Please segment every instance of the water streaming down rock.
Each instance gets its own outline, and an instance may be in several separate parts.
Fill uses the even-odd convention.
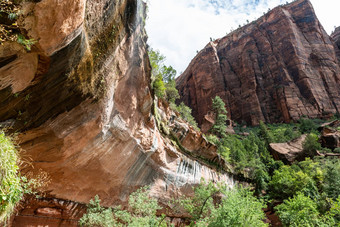
[[[205,140],[200,132],[197,132],[168,108],[163,108],[162,119],[158,119],[154,110],[158,108],[159,103],[154,103],[151,86],[151,69],[147,54],[146,35],[144,28],[145,6],[141,0],[103,0],[93,1],[79,0],[71,1],[43,0],[32,2],[24,1],[25,14],[21,18],[32,37],[38,41],[29,54],[19,44],[7,43],[0,47],[0,59],[6,59],[0,66],[0,70],[7,79],[0,81],[0,125],[10,123],[14,131],[18,132],[20,145],[32,160],[32,170],[29,166],[23,171],[45,171],[49,174],[51,182],[46,188],[48,198],[37,199],[22,205],[12,226],[29,225],[53,225],[57,222],[61,226],[71,222],[76,226],[76,219],[80,217],[84,207],[79,205],[79,213],[73,215],[72,210],[74,206],[63,206],[65,200],[73,204],[86,203],[96,195],[100,197],[104,206],[124,205],[127,201],[127,196],[141,186],[150,185],[152,194],[165,206],[175,191],[183,195],[203,177],[207,180],[225,181],[232,186],[234,182],[230,176],[222,172],[223,163],[217,154],[216,147]],[[31,62],[34,56],[37,65],[25,77],[25,81],[18,77],[12,78],[8,75],[19,75],[16,66],[26,62]],[[167,127],[159,129],[156,125]],[[21,58],[10,58],[15,55]]]
[[[203,178],[207,181],[218,182],[223,182],[231,188],[234,188],[235,182],[233,178],[230,174],[226,173],[220,173],[215,170],[208,167],[195,160],[190,159],[183,157],[179,162],[177,170],[175,175],[170,174],[166,175],[166,181],[167,185],[173,184],[177,187],[182,187],[187,184],[188,185],[198,185]]]

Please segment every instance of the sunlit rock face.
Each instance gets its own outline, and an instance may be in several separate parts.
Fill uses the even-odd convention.
[[[335,44],[327,34],[318,20],[309,0],[297,0],[290,4],[276,8],[257,20],[233,32],[222,38],[209,43],[192,61],[186,70],[177,80],[177,85],[182,101],[192,108],[193,115],[201,126],[205,115],[211,110],[211,99],[218,95],[225,101],[229,116],[238,123],[245,122],[252,125],[257,125],[260,121],[269,122],[288,122],[299,119],[303,115],[311,118],[322,117],[328,117],[340,110],[340,74],[339,61],[336,56],[338,50]]]
[[[129,194],[141,186],[150,185],[152,195],[158,199],[162,205],[175,196],[192,193],[192,186],[197,185],[201,179],[226,182],[232,187],[234,183],[233,178],[221,170],[226,163],[216,154],[216,147],[206,141],[200,132],[196,131],[181,119],[166,106],[154,101],[150,86],[150,66],[146,49],[146,36],[144,28],[145,5],[139,0],[103,0],[93,1],[79,0],[75,1],[44,0],[23,3],[19,23],[29,36],[37,41],[29,53],[19,43],[6,43],[0,47],[0,125],[18,133],[19,141],[26,158],[32,160],[33,171],[47,171],[52,181],[47,187],[47,198],[33,199],[24,205],[18,215],[13,221],[13,226],[31,226],[42,225],[75,226],[85,207],[78,203],[86,203],[97,194],[105,207],[125,203]],[[161,133],[157,126],[162,121],[168,131]],[[156,121],[155,112],[160,115]],[[30,169],[25,167],[24,172]]]

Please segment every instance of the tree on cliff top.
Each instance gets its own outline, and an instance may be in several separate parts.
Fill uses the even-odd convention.
[[[225,104],[222,99],[218,96],[216,96],[216,97],[212,99],[212,108],[215,114],[215,122],[211,129],[210,130],[212,133],[221,138],[227,137],[226,136],[226,131],[227,127],[226,125],[227,115],[227,111],[225,107]]]
[[[163,55],[157,50],[150,49],[148,52],[151,66],[152,68],[152,86],[154,90],[156,96],[160,98],[164,98],[168,101],[174,103],[176,99],[180,98],[179,97],[179,94],[176,88],[175,75],[176,77],[176,71],[172,66],[168,66],[164,65],[165,56]]]

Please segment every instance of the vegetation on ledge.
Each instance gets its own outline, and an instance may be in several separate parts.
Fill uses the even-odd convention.
[[[256,199],[248,189],[240,188],[230,188],[223,184],[216,185],[211,182],[209,183],[202,181],[200,185],[194,188],[194,195],[191,197],[183,197],[174,199],[169,202],[169,207],[173,207],[172,212],[188,216],[186,223],[191,226],[268,226],[262,221],[265,215],[262,209],[265,207],[263,201]],[[128,208],[122,211],[121,207],[109,208],[100,207],[100,199],[96,196],[94,200],[91,200],[88,206],[87,213],[80,219],[79,224],[82,226],[141,226],[151,227],[156,226],[172,226],[169,219],[163,214],[157,216],[156,213],[161,208],[158,204],[156,199],[150,197],[148,188],[143,187],[130,195]]]
[[[24,194],[36,194],[38,190],[45,186],[49,183],[49,178],[45,172],[40,171],[40,173],[34,176],[30,173],[27,173],[26,176],[22,176],[19,171],[19,167],[23,164],[18,151],[15,146],[12,138],[6,136],[4,132],[0,130],[0,196],[0,223],[6,223],[7,219],[9,219],[19,201],[23,198]]]

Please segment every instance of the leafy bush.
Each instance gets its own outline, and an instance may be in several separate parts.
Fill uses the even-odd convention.
[[[87,206],[87,213],[83,215],[79,221],[79,225],[81,226],[96,227],[109,227],[116,226],[118,225],[117,221],[116,221],[111,208],[104,208],[100,206],[100,200],[97,194],[94,199],[95,200],[90,200],[89,204]]]
[[[26,173],[25,177],[21,175],[19,171],[19,166],[21,163],[21,159],[12,139],[12,138],[6,136],[4,132],[0,130],[0,198],[0,223],[5,222],[8,217],[10,216],[18,202],[22,199],[24,194],[36,194],[38,190],[42,188],[49,183],[49,177],[46,172],[40,170],[39,173],[34,175],[30,172]]]
[[[121,207],[116,207],[112,210],[111,208],[104,208],[100,206],[100,200],[97,195],[93,201],[92,199],[88,205],[87,212],[79,221],[79,226],[99,226],[107,227],[118,226],[167,226],[167,222],[165,221],[163,217],[156,217],[156,211],[162,207],[159,207],[156,199],[149,196],[149,192],[148,187],[143,187],[130,194],[129,199],[128,210],[122,210]]]
[[[276,124],[274,125],[268,125],[270,136],[272,138],[272,142],[277,143],[281,143],[285,142],[290,141],[297,138],[301,136],[301,134],[299,131],[295,130],[296,126],[297,125],[291,124]]]
[[[11,213],[16,205],[21,199],[23,195],[24,191],[22,186],[21,179],[19,172],[19,161],[18,152],[13,144],[13,143],[9,137],[6,137],[4,132],[0,131],[0,183],[1,181],[0,188],[0,222],[4,221]]]
[[[330,216],[333,217],[336,223],[340,223],[340,195],[335,202],[333,200],[331,203],[331,207],[329,213]]]
[[[175,103],[175,101],[179,98],[180,98],[178,91],[176,88],[176,84],[175,79],[172,79],[165,84],[165,89],[166,99],[171,103]]]
[[[270,193],[272,198],[281,199],[283,200],[293,196],[300,192],[304,193],[306,195],[311,196],[315,199],[318,195],[318,190],[315,182],[312,177],[303,171],[302,171],[300,167],[296,165],[288,166],[285,165],[280,167],[280,169],[274,171],[274,176],[273,174],[272,179],[269,183]]]
[[[176,106],[176,104],[172,103],[170,103],[170,107],[174,110],[180,113],[182,119],[186,121],[198,131],[200,130],[197,125],[197,123],[194,118],[191,114],[192,110],[182,102],[181,101],[180,105]]]
[[[268,226],[262,221],[265,216],[262,208],[264,208],[264,204],[255,197],[253,195],[248,189],[240,188],[228,189],[227,185],[215,185],[212,183],[206,183],[203,181],[199,186],[194,189],[195,193],[193,198],[185,198],[178,202],[183,206],[185,211],[189,213],[192,217],[192,225],[199,226]]]
[[[323,190],[327,195],[330,198],[335,199],[339,197],[340,195],[340,161],[337,159],[333,159],[335,160],[330,160],[324,163],[325,169],[325,173],[323,185]]]
[[[259,130],[259,134],[258,134],[260,138],[262,138],[266,143],[268,145],[274,141],[273,138],[272,134],[271,134],[267,128],[267,126],[261,121],[260,120]]]
[[[285,200],[283,204],[277,206],[276,209],[281,221],[284,226],[311,226],[309,227],[318,226],[331,226],[335,224],[334,219],[329,216],[321,216],[317,208],[316,202],[301,193],[299,193],[292,198]]]
[[[318,141],[319,139],[317,135],[312,133],[307,135],[305,141],[303,143],[303,148],[306,153],[311,156],[315,156],[317,150],[322,150],[321,145]]]
[[[164,98],[166,93],[165,92],[166,89],[164,84],[163,79],[161,75],[157,75],[153,83],[153,88],[156,96],[160,98]]]
[[[299,128],[301,133],[310,133],[316,131],[318,127],[316,123],[311,119],[303,118],[302,117],[299,121]]]
[[[148,52],[149,57],[152,70],[152,87],[154,90],[156,96],[160,98],[164,98],[171,103],[172,103],[176,102],[174,101],[179,98],[179,94],[177,89],[176,88],[175,75],[176,77],[176,70],[171,66],[165,66],[164,64],[165,56],[160,53],[160,52],[156,50],[150,49]]]
[[[332,151],[335,153],[340,153],[340,147],[336,148]]]

